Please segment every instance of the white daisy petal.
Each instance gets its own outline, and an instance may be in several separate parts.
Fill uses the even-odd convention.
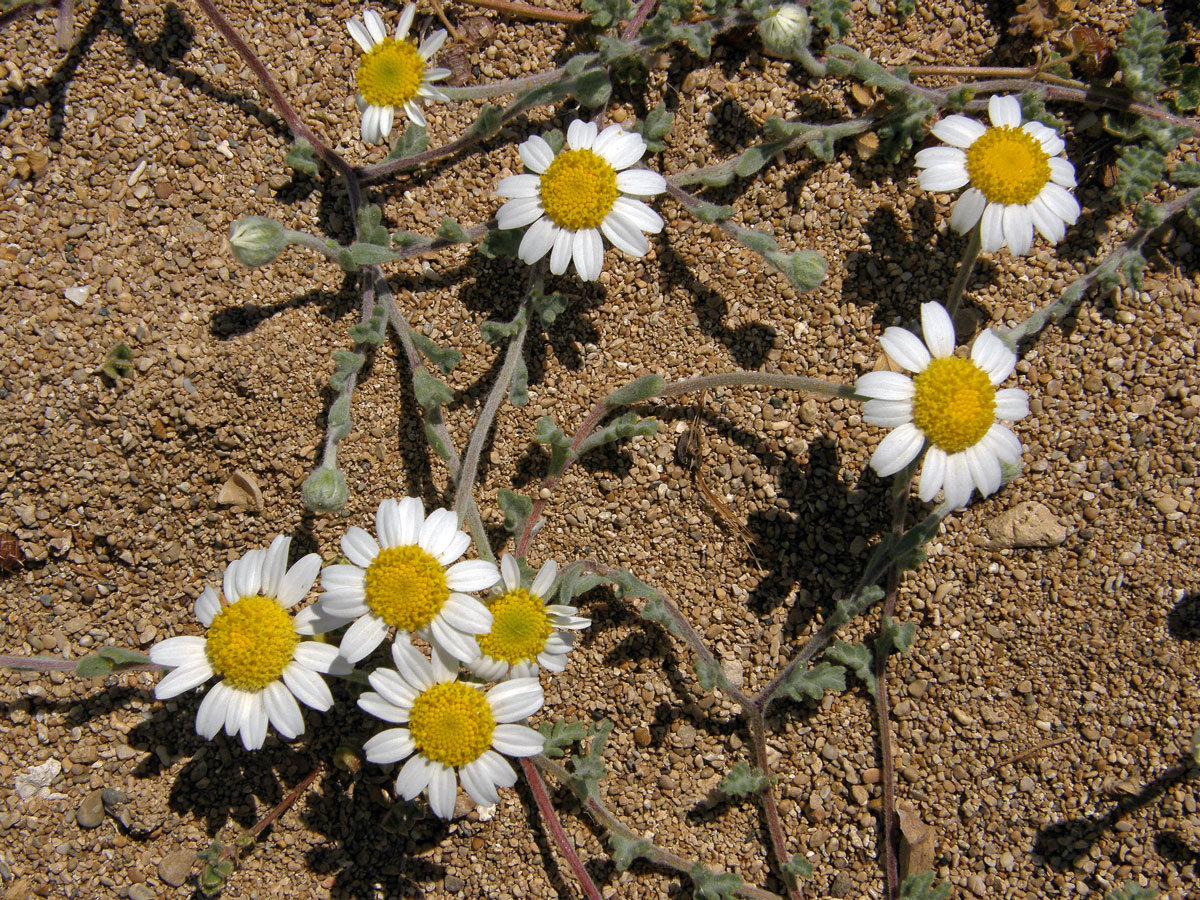
[[[944,192],[958,190],[970,181],[966,166],[965,155],[954,148],[931,148],[921,152],[928,153],[938,150],[943,150],[958,154],[960,158],[929,164],[918,175],[919,186],[924,190],[932,192]]]
[[[1023,390],[1018,388],[1008,388],[996,392],[996,416],[1000,419],[1010,421],[1022,419],[1029,414],[1028,394]]]
[[[628,132],[616,137],[603,155],[607,162],[619,172],[633,165],[642,159],[645,154],[646,146],[640,135],[632,132]],[[665,191],[665,181],[663,188]]]
[[[929,365],[931,358],[929,351],[922,340],[907,329],[892,326],[885,330],[880,340],[885,351],[892,360],[909,371],[916,373],[922,372]]]
[[[379,108],[374,106],[367,106],[362,115],[361,126],[361,135],[363,142],[369,144],[379,142],[379,137],[376,125],[379,111]]]
[[[1004,246],[1005,238],[1003,228],[1003,217],[1005,206],[995,203],[988,203],[982,214],[980,226],[981,247],[984,252],[997,252]]]
[[[422,527],[418,540],[418,546],[427,553],[436,558],[453,542],[455,534],[459,531],[457,517],[453,511],[438,508],[429,513]]]
[[[439,646],[444,651],[457,659],[469,664],[480,655],[479,646],[472,636],[458,630],[448,623],[443,616],[439,615],[433,619],[429,627],[431,642]]]
[[[519,146],[519,154],[523,164],[528,171],[537,175],[543,174],[553,161],[555,155],[551,147],[541,136],[533,135]]]
[[[552,654],[544,651],[538,655],[537,660],[538,665],[553,673],[558,673],[565,670],[567,658],[565,654]],[[535,673],[530,672],[531,675]]]
[[[293,617],[293,628],[298,635],[317,635],[327,633],[348,624],[348,619],[340,616],[332,615],[322,610],[318,604],[303,609]]]
[[[441,683],[453,682],[457,679],[460,669],[460,661],[437,645],[433,644],[430,661],[432,673],[436,682]]]
[[[627,134],[620,125],[614,123],[605,128],[598,136],[593,144],[591,150],[600,155],[605,157],[610,147],[620,142],[622,135]]]
[[[372,9],[367,9],[364,13],[364,22],[368,31],[376,44],[386,40],[387,34],[383,20],[379,13]]]
[[[521,197],[509,200],[502,205],[496,212],[496,223],[498,228],[505,230],[520,228],[533,223],[543,216],[543,212],[540,199],[534,195],[533,197]]]
[[[301,711],[294,697],[282,682],[276,681],[267,685],[262,692],[262,698],[266,714],[271,724],[280,735],[288,739],[295,738],[304,731],[304,723]]]
[[[1048,156],[1055,157],[1062,153],[1066,145],[1054,130],[1040,122],[1030,121],[1021,126],[1024,131],[1039,141],[1042,149]]]
[[[399,527],[396,546],[409,546],[417,543],[425,517],[423,502],[417,497],[407,497],[399,500]]]
[[[196,636],[176,636],[164,640],[151,647],[148,654],[151,662],[161,666],[178,667],[191,665],[202,666],[207,663],[206,646],[207,642],[205,638]]]
[[[398,546],[399,542],[400,523],[399,504],[395,499],[389,498],[382,500],[376,512],[376,534],[380,548],[388,548]]]
[[[333,699],[328,687],[320,676],[300,663],[293,661],[286,666],[282,673],[283,682],[296,698],[308,706],[318,711],[324,711],[332,707]]]
[[[987,205],[986,197],[979,189],[972,187],[962,193],[956,201],[952,209],[950,224],[957,233],[965,234],[978,223]]]
[[[529,228],[522,239],[518,250],[519,256],[523,262],[530,265],[542,259],[553,247],[558,229],[549,218],[544,217],[534,222]]]
[[[293,660],[313,671],[323,673],[335,673],[344,667],[338,663],[341,659],[337,646],[317,641],[300,641],[296,646],[293,652]]]
[[[994,423],[984,437],[983,442],[1002,463],[1009,465],[1019,464],[1022,458],[1022,449],[1019,439],[1010,429],[1000,423]]]
[[[435,764],[420,754],[415,754],[408,761],[397,776],[395,786],[397,793],[406,800],[413,800],[426,789],[433,774]]]
[[[520,588],[521,584],[520,566],[516,559],[509,553],[504,553],[500,562],[500,571],[504,586],[506,590],[511,591]]]
[[[525,174],[519,174],[502,178],[496,186],[496,194],[503,198],[535,198],[539,196],[540,179],[537,175]],[[510,226],[501,225],[500,227],[505,228]]]
[[[458,769],[458,775],[464,789],[478,805],[493,805],[499,802],[499,794],[494,784],[488,776],[486,766],[480,765],[480,761],[476,760]]]
[[[1054,183],[1047,183],[1038,196],[1053,213],[1063,219],[1066,224],[1071,225],[1075,224],[1080,214],[1080,207],[1075,197],[1064,188]]]
[[[231,691],[223,681],[213,685],[205,695],[197,711],[196,724],[196,730],[199,735],[207,740],[212,740],[222,728],[224,724],[231,695]]]
[[[416,11],[416,7],[414,3],[409,3],[403,10],[396,29],[396,41],[402,41],[406,39],[413,23]]]
[[[259,548],[247,552],[242,557],[235,576],[235,597],[242,598],[253,596],[260,593],[262,581],[262,568],[265,552]],[[234,598],[227,597],[227,601]]]
[[[265,555],[262,566],[261,589],[263,596],[279,598],[279,586],[287,569],[287,561],[290,548],[291,538],[281,535],[274,538]]]
[[[638,196],[655,196],[666,191],[666,182],[664,177],[660,174],[647,169],[634,168],[622,171],[617,174],[616,184],[621,193]]]
[[[879,476],[885,477],[900,471],[918,456],[926,438],[915,425],[908,423],[899,426],[886,435],[871,457],[870,464]]]
[[[1026,206],[1015,204],[1004,207],[1003,228],[1006,242],[1014,255],[1023,255],[1028,253],[1032,245],[1033,229],[1032,218]]]
[[[365,571],[360,567],[353,565],[338,564],[325,567],[321,572],[321,585],[327,591],[333,591],[356,590],[360,592],[365,592]]]
[[[1049,164],[1051,172],[1051,180],[1062,187],[1067,189],[1076,187],[1075,169],[1070,161],[1061,157],[1057,157],[1049,159]]]
[[[443,547],[437,556],[438,563],[443,566],[448,566],[460,558],[470,545],[470,536],[462,531],[456,531],[451,538],[450,542]]]
[[[420,692],[411,685],[395,671],[381,667],[373,671],[368,677],[368,681],[380,697],[399,710],[406,710],[411,711],[412,706]]]
[[[500,724],[495,727],[492,736],[492,747],[507,756],[524,757],[535,755],[543,750],[545,742],[544,738],[540,733],[529,727],[517,724]]]
[[[567,143],[569,148],[575,150],[591,148],[597,136],[598,130],[596,124],[582,120],[573,120],[568,127],[567,136]]]
[[[364,754],[369,761],[380,764],[394,763],[407,758],[413,754],[415,747],[409,729],[405,728],[387,729],[375,735],[366,741],[363,746]]]
[[[959,115],[951,115],[934,124],[931,132],[942,141],[955,147],[965,149],[969,147],[987,131],[986,126],[970,118]]]
[[[257,692],[249,695],[243,714],[243,721],[239,731],[243,745],[248,751],[258,750],[263,746],[269,721],[263,700],[262,692]]]
[[[444,29],[438,29],[424,40],[418,48],[419,55],[427,61],[433,57],[441,49],[447,38],[447,31]]]
[[[649,246],[648,240],[641,230],[637,228],[620,216],[609,215],[601,224],[600,228],[605,237],[618,249],[633,257],[640,258],[648,252]]]
[[[229,692],[230,696],[226,706],[226,716],[224,724],[224,731],[227,736],[232,737],[239,733],[244,724],[246,716],[249,710],[249,696],[246,692],[231,688]]]
[[[1000,127],[1008,126],[1015,128],[1020,126],[1022,116],[1020,103],[1017,97],[1011,96],[992,95],[989,100],[989,116],[994,127]]]
[[[201,593],[196,602],[194,610],[197,619],[206,627],[211,625],[214,618],[221,610],[220,600],[216,592],[210,587],[206,586]]]
[[[931,502],[941,489],[945,478],[947,459],[946,453],[939,448],[932,446],[927,450],[923,463],[919,484],[918,495],[923,502]]]
[[[947,311],[941,304],[934,302],[922,303],[921,310],[922,334],[926,345],[934,358],[941,358],[951,356],[955,348],[955,332],[953,323]]]
[[[1053,244],[1061,242],[1066,232],[1066,223],[1049,209],[1044,200],[1039,195],[1028,206],[1033,225],[1041,235]]]
[[[411,100],[404,103],[404,109],[407,116],[413,124],[424,128],[428,128],[428,122],[419,104]]]
[[[989,377],[993,385],[998,385],[1011,375],[1017,365],[1017,357],[992,330],[986,329],[976,337],[971,349],[971,358]]]
[[[945,494],[945,499],[955,508],[965,507],[969,500],[974,486],[964,453],[956,453],[948,456],[943,487]]]
[[[915,385],[911,378],[901,373],[886,371],[878,371],[864,374],[857,379],[854,386],[855,392],[867,397],[882,400],[911,400],[915,393]]]
[[[377,120],[376,126],[378,133],[378,140],[382,141],[388,138],[393,130],[395,113],[392,105],[378,107]]]
[[[509,663],[485,655],[481,656],[471,663],[471,670],[484,681],[499,681],[509,672]]]
[[[434,814],[445,820],[452,818],[457,795],[457,782],[453,768],[435,762],[431,768],[431,774],[427,793],[429,805]]]
[[[347,22],[347,26],[353,38],[365,54],[373,49],[374,41],[364,24],[356,18],[352,18]]]
[[[492,750],[488,750],[475,762],[485,768],[488,776],[496,786],[506,788],[512,787],[516,783],[517,775],[511,764],[498,753]]]
[[[917,152],[914,158],[915,165],[920,168],[930,168],[943,167],[956,170],[962,168],[965,172],[966,162],[966,154],[963,150],[956,147],[938,146],[923,149]]]
[[[397,724],[407,723],[409,719],[409,711],[395,706],[389,703],[378,694],[373,692],[365,692],[357,699],[357,705],[367,713],[386,722]]]
[[[872,399],[867,401],[863,405],[863,419],[867,424],[891,428],[913,421],[912,404],[910,400],[901,401]]]
[[[376,541],[368,532],[356,526],[351,526],[341,540],[341,547],[344,554],[352,563],[365,569],[372,563],[378,554],[380,549]]]
[[[155,697],[160,700],[167,700],[194,688],[202,684],[213,676],[214,672],[206,657],[203,661],[177,667],[161,679],[155,688]]]
[[[498,723],[508,723],[517,722],[528,717],[542,707],[544,700],[543,692],[538,680],[531,678],[519,678],[500,683],[487,692],[487,701]]]
[[[572,256],[576,270],[582,280],[587,281],[595,281],[599,276],[603,267],[603,245],[598,232],[594,229],[582,229],[575,232],[572,241]]]
[[[662,231],[664,223],[660,215],[643,202],[629,197],[618,196],[614,202],[613,207],[607,218],[617,216],[642,231],[652,234],[656,234]]]
[[[571,260],[573,243],[573,233],[565,229],[559,229],[556,233],[550,259],[550,268],[552,273],[556,275],[564,274]]]
[[[342,637],[339,648],[340,655],[351,663],[356,663],[368,656],[386,637],[389,627],[385,621],[373,614],[367,614],[355,620]]]
[[[981,496],[986,497],[998,490],[1001,483],[1001,469],[999,460],[985,448],[977,444],[964,451],[970,473],[973,481]]]
[[[439,614],[451,627],[466,634],[484,634],[490,630],[493,620],[492,614],[480,601],[465,594],[454,593],[445,601]]]
[[[422,691],[434,685],[435,681],[429,660],[407,640],[402,641],[398,640],[393,643],[392,650],[392,656],[398,672],[403,679],[414,689],[418,692]]]
[[[310,553],[299,560],[284,574],[274,594],[281,606],[286,609],[293,606],[305,597],[316,580],[321,568],[321,557],[315,553]]]
[[[551,559],[545,562],[535,577],[530,588],[530,593],[539,598],[546,598],[558,577],[558,565],[555,560]]]

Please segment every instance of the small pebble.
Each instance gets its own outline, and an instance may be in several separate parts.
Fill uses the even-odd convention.
[[[76,821],[79,826],[86,829],[92,829],[97,827],[105,820],[105,813],[102,790],[95,790],[86,795],[79,807],[76,814]]]
[[[458,876],[451,874],[444,877],[444,886],[445,890],[452,893],[456,893],[462,890],[465,886],[464,880]]]
[[[127,894],[128,900],[155,900],[155,893],[143,884],[134,884],[130,886]]]
[[[179,849],[168,854],[159,862],[158,873],[162,881],[171,886],[178,887],[185,883],[197,858],[196,852],[184,849]]]

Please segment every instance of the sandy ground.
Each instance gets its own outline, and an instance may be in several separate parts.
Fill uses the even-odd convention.
[[[0,581],[0,652],[78,657],[103,644],[143,648],[174,633],[199,633],[190,605],[226,562],[282,532],[331,559],[347,524],[367,525],[380,498],[414,493],[444,503],[445,469],[426,450],[398,344],[377,352],[355,397],[355,431],[341,451],[352,494],[343,518],[306,514],[297,494],[322,442],[331,363],[358,311],[352,278],[298,251],[254,272],[238,266],[224,244],[229,223],[250,212],[346,240],[345,198],[333,184],[291,175],[286,131],[197,6],[83,2],[73,48],[58,53],[48,12],[0,34],[0,281],[0,527],[17,535],[24,565]],[[897,615],[920,626],[912,653],[891,663],[898,792],[936,832],[935,868],[960,897],[1094,897],[1133,877],[1178,900],[1197,889],[1200,829],[1187,741],[1200,720],[1200,565],[1196,487],[1200,392],[1195,228],[1181,221],[1153,245],[1144,290],[1089,296],[1064,328],[1050,328],[1017,370],[1034,412],[1019,427],[1027,470],[1014,485],[948,520],[925,565],[903,581]],[[850,380],[876,364],[879,332],[947,293],[964,239],[947,231],[948,197],[919,191],[910,161],[862,160],[849,142],[829,166],[798,152],[708,197],[735,206],[739,224],[772,229],[785,249],[818,248],[831,264],[824,286],[801,296],[752,254],[663,199],[667,228],[640,262],[609,252],[599,285],[560,280],[571,307],[530,345],[531,404],[502,410],[478,494],[487,524],[502,541],[497,488],[533,489],[546,461],[531,433],[543,414],[573,429],[596,398],[648,370],[673,379],[741,367]],[[655,406],[661,433],[587,460],[556,493],[532,559],[598,557],[670,592],[743,685],[762,686],[852,584],[886,519],[884,488],[865,465],[882,432],[862,424],[858,406],[783,393],[717,390],[704,403]],[[320,761],[376,727],[348,703],[291,745],[272,738],[260,754],[194,735],[195,696],[156,703],[149,674],[97,682],[10,673],[0,678],[0,884],[8,897],[185,897],[194,889],[166,885],[160,863],[203,848],[222,829],[249,826]],[[697,688],[683,647],[638,617],[636,604],[599,589],[582,600],[595,623],[566,674],[547,682],[546,718],[615,720],[603,790],[613,810],[663,846],[778,891],[764,856],[765,825],[753,804],[716,799],[715,784],[748,750],[730,704]],[[507,791],[493,817],[437,822],[413,804],[391,814],[390,774],[370,764],[357,776],[325,773],[234,874],[227,897],[580,897],[579,889],[540,824],[527,791]],[[869,699],[858,687],[814,705],[780,705],[770,722],[787,841],[816,868],[809,896],[880,897],[877,827],[879,761]],[[678,113],[666,152],[651,163],[668,172],[721,160],[748,144],[771,114],[831,122],[861,111],[843,83],[812,84],[747,41],[722,44],[708,65],[685,55],[614,97],[610,118],[627,119],[663,99]],[[360,144],[351,88],[357,53],[343,25],[357,5],[224,3],[311,127],[353,161],[383,155]],[[523,267],[459,249],[389,269],[411,319],[434,339],[464,351],[448,419],[460,446],[499,366],[478,325],[512,315]],[[1112,146],[1093,129],[1068,135],[1084,215],[1060,247],[986,258],[966,294],[972,323],[1016,323],[1116,245],[1132,225],[1101,185]],[[570,120],[570,110],[539,109],[476,151],[372,192],[392,228],[432,233],[445,214],[473,224],[495,212],[494,182],[518,169],[517,141]],[[851,42],[881,61],[1000,65],[1029,60],[1031,40],[1005,35],[1011,5],[938,2],[901,25],[858,6]],[[570,54],[575,40],[562,26],[516,21],[450,2],[447,14],[490,36],[451,49],[468,84],[540,70]],[[589,820],[563,795],[565,824],[607,897],[691,896],[687,882],[641,865],[617,874]],[[757,538],[757,562],[708,505],[674,455],[679,431],[696,416],[705,438],[704,475]],[[993,548],[988,524],[1026,500],[1041,503],[1063,532],[1053,548]],[[217,505],[221,485],[237,470],[252,472],[266,499],[261,514]],[[75,820],[88,793],[104,787],[126,794],[122,817],[85,830]],[[459,133],[475,110],[465,103],[429,110],[434,143]],[[122,340],[133,350],[133,376],[116,385],[97,374],[108,350]],[[62,769],[43,796],[20,799],[17,776],[54,760]],[[1081,19],[1114,34],[1134,3],[1094,2]],[[1194,39],[1196,20],[1176,3],[1173,27]]]

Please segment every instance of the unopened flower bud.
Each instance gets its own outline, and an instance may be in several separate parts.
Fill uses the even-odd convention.
[[[344,474],[337,467],[321,465],[304,481],[302,488],[302,500],[309,509],[315,512],[330,513],[339,511],[344,505],[348,497],[348,490]]]
[[[811,28],[807,11],[796,4],[788,3],[780,7],[759,22],[758,29],[766,51],[770,55],[783,59],[796,60],[800,50],[807,50],[811,35]]]
[[[277,257],[288,244],[284,227],[271,219],[257,216],[249,216],[238,219],[231,225],[229,238],[234,254],[241,263],[249,267],[255,267],[267,264]]]

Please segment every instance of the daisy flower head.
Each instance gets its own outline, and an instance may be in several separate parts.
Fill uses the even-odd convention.
[[[540,667],[556,673],[565,669],[567,654],[576,640],[572,632],[589,627],[591,620],[578,616],[576,607],[547,603],[558,575],[558,564],[549,559],[529,582],[522,578],[521,566],[511,554],[503,554],[500,565],[502,582],[500,592],[484,601],[493,616],[493,624],[487,633],[475,635],[481,654],[470,665],[471,671],[488,682],[513,677],[537,677]]]
[[[633,167],[647,151],[643,138],[614,124],[599,133],[596,124],[576,119],[568,126],[565,146],[556,154],[546,139],[535,135],[520,145],[519,154],[528,174],[509,176],[498,182],[497,193],[508,200],[497,212],[497,224],[502,230],[530,226],[520,242],[519,257],[531,265],[550,253],[550,270],[562,275],[573,260],[578,276],[585,281],[597,280],[602,269],[604,249],[601,234],[624,253],[641,258],[650,249],[645,233],[659,233],[663,227],[663,219],[637,197],[651,197],[666,191],[666,181],[659,173]]]
[[[378,668],[368,676],[374,691],[362,694],[358,701],[361,708],[382,720],[407,727],[390,728],[370,738],[363,747],[368,761],[383,764],[406,761],[395,779],[396,792],[408,801],[426,792],[432,812],[446,820],[453,815],[458,781],[477,804],[488,805],[498,803],[498,788],[514,785],[517,775],[505,756],[526,758],[542,751],[545,741],[537,731],[518,723],[539,710],[545,700],[537,678],[515,678],[498,684],[485,692],[477,685],[457,680],[457,666],[435,649],[432,662],[408,642],[396,642],[392,649],[396,669]]]
[[[427,122],[420,105],[422,101],[447,101],[448,97],[432,84],[451,75],[450,69],[429,67],[429,62],[446,40],[447,34],[443,28],[435,31],[418,45],[407,39],[416,11],[415,4],[408,4],[402,13],[393,38],[388,35],[382,17],[372,9],[365,9],[362,20],[353,17],[347,24],[349,32],[363,52],[356,77],[359,107],[362,111],[362,140],[367,143],[384,142],[391,133],[396,109],[400,108],[415,125],[425,127]]]
[[[297,700],[321,712],[331,707],[334,698],[319,673],[343,673],[349,669],[339,661],[336,646],[314,641],[302,641],[289,609],[305,597],[316,579],[321,561],[318,554],[308,554],[287,569],[290,537],[277,536],[267,550],[254,549],[229,564],[223,574],[223,601],[211,587],[205,587],[195,604],[195,614],[207,630],[207,637],[176,636],[157,643],[149,652],[151,662],[174,669],[156,685],[155,694],[160,701],[177,696],[217,676],[221,679],[208,690],[197,711],[196,730],[209,741],[223,728],[228,736],[239,735],[247,751],[262,747],[269,722],[281,736],[291,739],[304,732],[304,721]]]
[[[916,153],[920,187],[928,191],[950,192],[969,185],[953,206],[950,226],[964,235],[980,222],[981,249],[992,253],[1007,245],[1013,254],[1027,254],[1032,244],[1034,228],[1053,244],[1063,240],[1067,225],[1074,225],[1080,213],[1080,206],[1069,190],[1076,185],[1074,167],[1063,155],[1065,144],[1054,130],[1037,121],[1022,122],[1021,106],[1016,96],[992,96],[989,101],[990,128],[966,116],[952,115],[933,125],[933,134],[949,146],[927,148]]]
[[[351,526],[340,543],[349,564],[327,566],[320,577],[324,591],[317,603],[297,616],[297,627],[312,633],[321,633],[352,622],[339,643],[341,656],[352,664],[368,656],[394,627],[396,644],[407,643],[414,631],[457,660],[471,662],[480,654],[474,635],[489,631],[493,616],[479,600],[464,593],[489,589],[500,579],[496,564],[480,560],[458,561],[470,544],[469,536],[458,529],[456,513],[438,508],[426,517],[421,499],[409,497],[402,500],[385,499],[376,513],[376,538],[361,528]]]
[[[970,359],[955,356],[955,334],[950,316],[942,305],[930,302],[921,306],[923,340],[904,328],[889,327],[880,340],[889,357],[913,375],[881,370],[858,377],[854,391],[867,399],[862,416],[868,424],[892,428],[871,457],[871,465],[881,477],[899,472],[927,448],[918,490],[921,500],[929,502],[944,488],[946,500],[956,507],[965,506],[976,487],[984,497],[998,490],[1002,480],[1002,464],[1018,465],[1022,451],[1018,438],[1001,422],[1019,420],[1029,413],[1027,392],[1017,388],[996,389],[1015,369],[1017,358],[990,329],[980,333],[971,346]]]

